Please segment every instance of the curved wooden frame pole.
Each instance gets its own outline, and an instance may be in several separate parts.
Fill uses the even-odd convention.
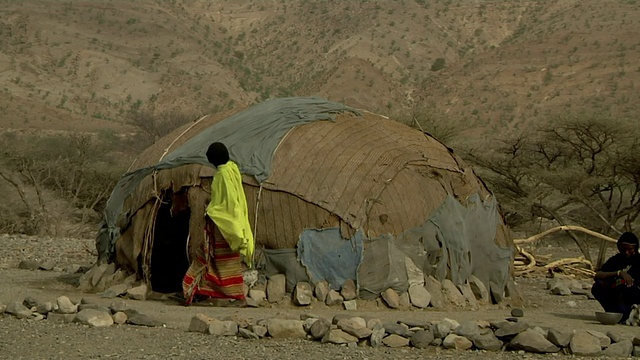
[[[523,244],[534,242],[546,236],[559,231],[579,231],[601,239],[613,243],[617,243],[617,240],[607,236],[579,226],[569,225],[564,226],[560,226],[549,229],[543,232],[524,239],[514,239],[513,242],[518,245]]]

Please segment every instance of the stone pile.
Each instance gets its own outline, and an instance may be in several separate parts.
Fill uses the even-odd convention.
[[[13,302],[6,305],[0,303],[0,314],[9,314],[21,319],[36,321],[45,320],[66,323],[74,322],[93,327],[101,327],[110,326],[114,324],[128,324],[153,327],[159,326],[163,326],[164,324],[153,318],[129,307],[125,301],[119,300],[114,301],[108,306],[103,305],[88,298],[84,298],[77,302],[72,301],[66,296],[60,296],[54,302],[46,301],[42,301],[29,297],[20,302]]]
[[[213,318],[203,314],[197,314],[191,320],[188,330],[217,336],[235,336],[250,339],[272,338],[279,339],[285,338],[304,339],[348,346],[385,346],[394,348],[405,347],[425,348],[430,347],[441,347],[447,349],[465,350],[474,349],[488,351],[515,351],[537,353],[561,353],[582,356],[593,356],[600,355],[616,357],[640,356],[640,338],[613,332],[604,333],[591,330],[565,331],[531,326],[517,319],[491,322],[483,321],[471,321],[460,323],[446,318],[439,321],[426,321],[384,322],[377,318],[360,317],[342,313],[328,319],[310,314],[303,314],[299,318],[275,317],[256,321],[236,315],[222,319]]]
[[[418,268],[414,271],[410,271],[409,288],[400,293],[390,288],[382,292],[379,297],[381,303],[389,308],[398,309],[416,308],[421,309],[429,307],[438,309],[453,308],[478,309],[491,303],[492,299],[484,283],[472,274],[464,284],[458,285],[447,279],[440,281],[432,276],[424,276]],[[308,282],[298,282],[292,291],[287,292],[287,280],[285,274],[275,274],[267,278],[254,272],[250,274],[245,273],[245,294],[247,298],[247,305],[251,307],[272,306],[285,301],[291,301],[298,306],[307,306],[317,302],[323,303],[329,306],[339,306],[349,310],[357,310],[358,289],[356,283],[349,278],[337,289],[332,289],[327,281],[321,281],[315,284]],[[79,281],[79,288],[84,291],[98,293],[102,293],[104,297],[118,297],[124,295],[141,300],[145,299],[152,295],[151,291],[139,289],[137,297],[131,293],[137,282],[136,276],[119,269],[113,264],[96,264],[83,274]],[[493,294],[494,297],[503,297],[499,294]]]
[[[583,295],[590,299],[593,299],[593,296],[590,291],[593,281],[591,280],[587,281],[583,281],[573,278],[562,276],[558,276],[548,280],[546,286],[550,293],[554,295],[564,296],[573,295]]]
[[[414,308],[423,309],[427,307],[441,309],[454,307],[458,308],[477,309],[484,305],[490,304],[491,299],[485,285],[478,279],[472,275],[466,283],[458,286],[446,278],[442,283],[432,276],[421,277],[422,281],[412,282],[407,291],[398,292],[390,288],[380,294],[381,303],[385,306],[392,309],[401,309]],[[298,282],[290,295],[286,291],[286,277],[282,274],[270,276],[266,281],[259,281],[246,288],[247,306],[258,307],[270,304],[277,304],[291,299],[295,305],[304,307],[316,302],[323,303],[329,306],[340,306],[348,310],[357,310],[358,291],[354,280],[346,280],[339,290],[331,289],[327,281],[321,281],[314,285],[308,282]]]

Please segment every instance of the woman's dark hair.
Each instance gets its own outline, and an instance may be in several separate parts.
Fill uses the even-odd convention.
[[[629,232],[625,232],[620,235],[620,236],[617,242],[618,245],[625,243],[634,245],[638,246],[639,245],[639,241],[637,237],[634,233]]]
[[[227,147],[223,143],[219,142],[213,142],[208,148],[206,154],[208,161],[217,168],[219,166],[225,164],[229,161],[229,153]]]

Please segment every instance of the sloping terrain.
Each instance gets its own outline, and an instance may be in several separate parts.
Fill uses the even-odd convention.
[[[19,2],[4,0],[0,5],[0,127],[73,130],[124,129],[130,110],[178,111],[190,114],[201,114],[242,106],[273,97],[297,95],[318,95],[384,114],[402,116],[422,111],[472,127],[492,130],[522,127],[545,116],[568,112],[603,111],[626,117],[633,115],[639,101],[635,86],[640,74],[638,6],[635,0],[580,1],[576,0],[526,1],[407,0],[401,1],[236,1],[154,0],[69,1],[27,0]]]

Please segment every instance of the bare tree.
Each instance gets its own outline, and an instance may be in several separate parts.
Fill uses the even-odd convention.
[[[640,156],[633,152],[637,144],[635,127],[623,119],[613,119],[607,116],[582,115],[556,118],[533,131],[504,139],[487,151],[477,149],[468,152],[468,158],[480,167],[479,171],[492,186],[506,208],[507,220],[512,225],[517,225],[542,217],[556,221],[561,225],[577,224],[585,227],[596,228],[599,232],[609,235],[631,229],[640,212]],[[590,256],[586,243],[575,235],[570,233],[588,260]],[[599,263],[604,259],[604,245],[600,248]]]

